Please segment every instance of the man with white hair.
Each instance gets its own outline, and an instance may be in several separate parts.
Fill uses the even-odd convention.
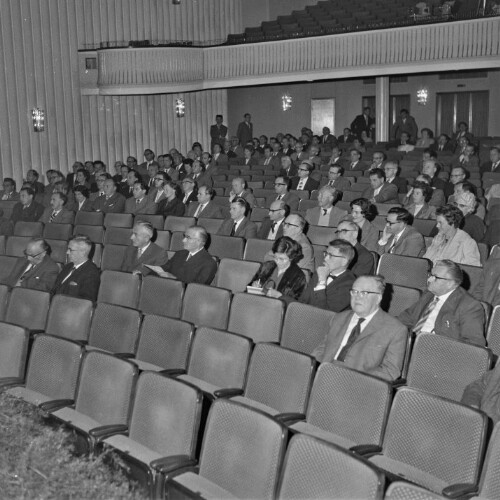
[[[464,215],[464,218],[461,229],[467,233],[477,242],[481,241],[485,232],[485,226],[482,220],[478,216],[474,214],[476,207],[476,198],[473,193],[464,191],[454,196],[454,204],[461,210]]]
[[[237,177],[232,180],[232,189],[229,196],[229,203],[238,198],[243,198],[248,204],[250,211],[257,205],[255,197],[251,191],[246,186],[246,182],[242,177]]]
[[[320,189],[318,195],[318,207],[311,208],[306,211],[306,220],[310,225],[314,225],[332,227],[337,227],[340,221],[347,215],[347,211],[339,209],[333,205],[337,199],[337,189],[328,185]]]

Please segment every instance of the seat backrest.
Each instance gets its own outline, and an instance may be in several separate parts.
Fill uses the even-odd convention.
[[[93,316],[91,326],[89,337],[89,345],[100,349],[114,353],[135,353],[141,318],[138,310],[105,303],[98,303]]]
[[[197,328],[191,351],[187,373],[191,376],[195,377],[219,388],[243,388],[252,346],[252,342],[247,338],[224,331],[205,327]]]
[[[284,305],[283,301],[263,296],[255,295],[244,293],[236,293],[233,298],[229,318],[228,330],[251,338],[255,342],[280,342],[283,317],[284,313]]]
[[[162,248],[167,251],[170,249],[171,241],[171,235],[170,231],[164,230],[156,230],[156,233],[154,239],[154,243],[155,243]]]
[[[161,456],[184,455],[194,458],[201,416],[203,397],[201,391],[192,386],[175,379],[151,372],[143,372],[137,382],[135,396],[130,424],[129,438],[154,451]]]
[[[260,263],[235,259],[223,258],[219,265],[215,280],[215,286],[228,289],[234,293],[246,291],[247,286],[260,267]]]
[[[343,363],[335,362],[333,363],[322,363],[318,369],[313,385],[307,412],[307,422],[319,428],[347,439],[357,444],[368,444],[381,445],[384,431],[392,399],[392,388],[389,383],[379,378],[345,367]]]
[[[28,352],[29,332],[23,327],[4,322],[0,322],[0,379],[8,377],[24,378],[26,360]]]
[[[50,305],[45,330],[46,333],[73,340],[87,341],[88,339],[93,311],[93,303],[89,300],[61,294],[56,294],[53,298]]]
[[[18,257],[5,255],[0,255],[0,282],[5,282],[9,276],[15,265],[18,260]]]
[[[466,290],[470,292],[477,289],[479,285],[480,286],[483,279],[483,268],[478,266],[473,266],[462,264],[460,264],[463,274],[463,280],[461,286]]]
[[[180,318],[184,292],[184,284],[179,280],[164,278],[152,275],[148,275],[143,278],[140,293],[138,308],[145,314],[153,314],[163,316],[168,316],[174,318]]]
[[[429,237],[436,226],[436,221],[431,219],[419,219],[415,218],[412,224],[412,226],[424,236]]]
[[[218,231],[224,220],[219,218],[199,218],[198,221],[198,225],[204,227],[209,234],[214,234]]]
[[[263,208],[255,207],[252,211],[250,219],[255,222],[260,222],[264,220],[269,214],[269,210],[265,208]]]
[[[73,225],[65,223],[59,223],[57,224],[46,224],[43,230],[43,235],[44,239],[63,240],[67,242],[71,236],[73,232]]]
[[[335,315],[335,312],[296,302],[292,302],[287,307],[282,330],[281,342],[281,346],[290,349],[310,355],[323,341],[329,329],[330,322]]]
[[[469,407],[435,395],[405,387],[398,390],[394,398],[385,433],[383,445],[384,455],[391,459],[407,464],[440,479],[448,484],[469,483],[476,484],[479,478],[480,466],[486,442],[486,434],[488,422],[485,414]]]
[[[239,498],[263,498],[270,499],[275,497],[278,476],[284,455],[287,431],[282,425],[263,413],[251,409],[243,405],[224,399],[219,399],[211,406],[201,452],[199,474]]]
[[[26,381],[26,388],[43,394],[51,399],[74,399],[80,366],[83,354],[83,348],[80,344],[70,340],[47,335],[36,335],[29,359]]]
[[[177,231],[183,232],[190,227],[194,226],[196,223],[196,219],[193,217],[176,216],[170,215],[166,217],[163,229],[168,230],[172,232]]]
[[[219,258],[225,258],[242,259],[245,245],[245,240],[242,238],[212,234],[210,237],[210,243],[208,247],[208,251],[210,254]]]
[[[495,306],[491,315],[488,327],[487,332],[486,338],[488,346],[496,357],[500,357],[500,305]]]
[[[312,244],[328,246],[329,242],[335,239],[335,229],[331,227],[315,226],[311,225],[307,231],[307,235]]]
[[[46,242],[50,245],[51,251],[50,255],[53,260],[58,263],[62,264],[66,264],[68,244],[66,240],[50,239],[46,239]]]
[[[282,471],[278,499],[301,498],[315,499],[332,498],[358,498],[378,500],[382,500],[385,481],[383,473],[377,470],[366,460],[357,457],[346,450],[316,438],[303,434],[297,434],[292,437],[287,450]]]
[[[395,317],[415,303],[420,299],[421,291],[417,289],[404,286],[401,286],[388,283],[385,289],[381,305],[382,309]]]
[[[387,282],[397,285],[416,288],[423,291],[427,288],[427,276],[429,265],[428,260],[419,258],[386,253],[381,256],[378,264],[377,273],[385,277]]]
[[[478,346],[458,341],[441,335],[427,334],[420,334],[415,340],[408,371],[407,378],[408,386],[447,398],[456,401],[460,401],[465,387],[474,381],[480,378],[491,368],[491,353],[488,349]]]
[[[276,410],[280,413],[305,413],[307,403],[312,382],[315,361],[310,356],[292,351],[270,343],[260,343],[255,346],[250,363],[244,395],[248,398],[264,404]]]
[[[228,290],[195,283],[190,283],[186,288],[183,301],[181,319],[188,321],[198,326],[204,326],[221,329],[226,329],[229,314],[229,310],[231,299],[231,292]]]
[[[100,351],[88,351],[84,357],[77,392],[75,410],[97,421],[102,425],[117,424],[124,424],[128,423],[132,400],[132,396],[138,374],[137,366],[128,361]]]
[[[127,246],[131,244],[131,240],[130,238],[132,234],[132,229],[130,228],[112,227],[108,227],[105,233],[104,238],[104,245],[110,244],[123,245]]]
[[[119,305],[126,307],[136,308],[138,304],[141,283],[140,275],[116,271],[106,270],[102,272],[97,302],[104,302]]]
[[[9,300],[10,296],[10,289],[7,285],[1,284],[0,285],[0,321],[3,321],[5,317]]]
[[[100,212],[77,211],[76,214],[74,223],[77,225],[93,225],[102,226],[104,222],[104,213]]]
[[[165,369],[187,369],[188,356],[192,342],[194,329],[192,324],[181,320],[152,314],[145,314],[141,327],[138,346],[136,355],[136,359]]]
[[[178,231],[176,232],[171,233],[170,246],[170,250],[175,252],[183,249],[183,232]]]
[[[17,287],[12,289],[5,317],[5,321],[22,326],[31,330],[44,330],[50,302],[50,293],[48,292],[25,288]]]
[[[35,237],[41,237],[44,229],[44,226],[42,222],[33,222],[17,221],[14,227],[14,236]]]
[[[26,248],[27,243],[32,239],[28,236],[10,236],[7,238],[5,254],[17,257],[24,257],[24,251]]]
[[[133,215],[129,213],[106,213],[104,219],[104,225],[106,228],[110,227],[114,227],[131,228],[133,224]]]
[[[103,226],[91,225],[75,225],[73,233],[76,235],[84,235],[88,237],[93,243],[97,243],[102,244],[104,240],[104,233],[105,231]]]
[[[162,215],[142,214],[137,214],[135,217],[134,222],[144,221],[149,222],[151,223],[154,228],[158,230],[162,230],[164,226],[164,219]]]
[[[265,240],[250,238],[246,242],[243,258],[247,260],[259,262],[263,262],[266,254],[271,251],[273,246],[274,242],[273,240]]]
[[[490,438],[488,448],[483,467],[480,488],[480,498],[493,499],[500,498],[500,433],[500,424],[497,423],[494,428]]]
[[[123,245],[106,244],[103,249],[101,267],[102,270],[120,271],[123,261],[127,246]]]

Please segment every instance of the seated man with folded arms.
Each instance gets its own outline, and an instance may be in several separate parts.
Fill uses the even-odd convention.
[[[428,289],[418,301],[400,314],[397,318],[417,335],[421,333],[433,333],[446,336],[454,339],[483,346],[485,345],[485,319],[484,310],[480,302],[472,297],[460,286],[463,280],[463,274],[459,265],[450,260],[440,260],[435,263],[427,281]]]
[[[384,279],[380,276],[360,276],[354,283],[350,292],[351,296],[351,310],[338,313],[330,322],[330,328],[323,343],[316,348],[312,355],[320,362],[342,362],[348,367],[391,381],[395,380],[400,377],[406,349],[408,335],[407,328],[399,321],[380,309],[380,305],[385,288]]]

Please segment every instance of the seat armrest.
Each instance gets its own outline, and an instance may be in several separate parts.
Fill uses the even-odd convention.
[[[24,385],[24,381],[22,378],[14,377],[6,377],[0,379],[0,389],[4,389],[12,387]]]
[[[157,372],[163,375],[174,377],[181,375],[186,374],[186,370],[185,369],[180,369],[178,368],[174,369],[167,369]]]
[[[37,406],[43,411],[48,412],[53,412],[65,407],[73,405],[76,402],[72,399],[60,399],[56,400],[53,400],[44,402]]]
[[[173,456],[164,457],[154,460],[150,463],[150,467],[159,473],[166,474],[177,469],[190,467],[194,467],[197,465],[197,461],[191,458],[187,455],[171,455]]]
[[[301,413],[283,413],[281,414],[275,415],[274,417],[277,421],[286,425],[290,425],[296,422],[305,420],[306,416],[305,414]]]
[[[34,337],[36,335],[40,334],[44,334],[45,332],[45,330],[39,329],[31,329],[33,330],[29,330],[30,337]]]
[[[461,498],[465,496],[472,496],[478,492],[478,486],[474,484],[468,483],[463,483],[461,484],[456,484],[445,487],[442,491],[442,495],[448,498]]]
[[[365,444],[361,445],[357,445],[350,448],[348,449],[351,451],[357,454],[365,457],[372,456],[379,454],[381,454],[382,450],[382,447],[378,445],[368,444]]]
[[[94,428],[89,431],[89,435],[93,438],[98,442],[99,442],[113,435],[120,434],[127,434],[129,430],[128,426],[124,424],[113,424],[109,425],[106,425]]]
[[[407,384],[407,380],[403,378],[399,378],[399,379],[393,381],[392,383],[392,387],[395,389],[400,388],[398,387],[406,386]]]
[[[122,359],[130,359],[135,357],[136,356],[132,353],[113,353],[114,356],[119,358]]]
[[[217,398],[229,398],[241,395],[243,394],[243,390],[242,389],[234,388],[225,388],[214,391],[214,397]]]

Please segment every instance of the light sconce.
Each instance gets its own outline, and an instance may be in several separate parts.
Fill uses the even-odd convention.
[[[176,112],[176,116],[179,118],[181,118],[185,116],[185,103],[184,99],[180,98],[176,100],[175,108]]]
[[[423,87],[417,91],[417,103],[420,105],[424,106],[427,104],[429,95],[428,89],[424,87]]]
[[[180,5],[181,1],[182,0],[172,0],[172,4],[175,5]]]
[[[283,111],[287,111],[291,109],[292,105],[292,98],[290,95],[286,94],[284,94],[281,99],[282,99],[282,107]]]
[[[45,111],[39,108],[34,108],[32,111],[32,117],[33,127],[35,132],[40,132],[44,131],[45,123]]]

